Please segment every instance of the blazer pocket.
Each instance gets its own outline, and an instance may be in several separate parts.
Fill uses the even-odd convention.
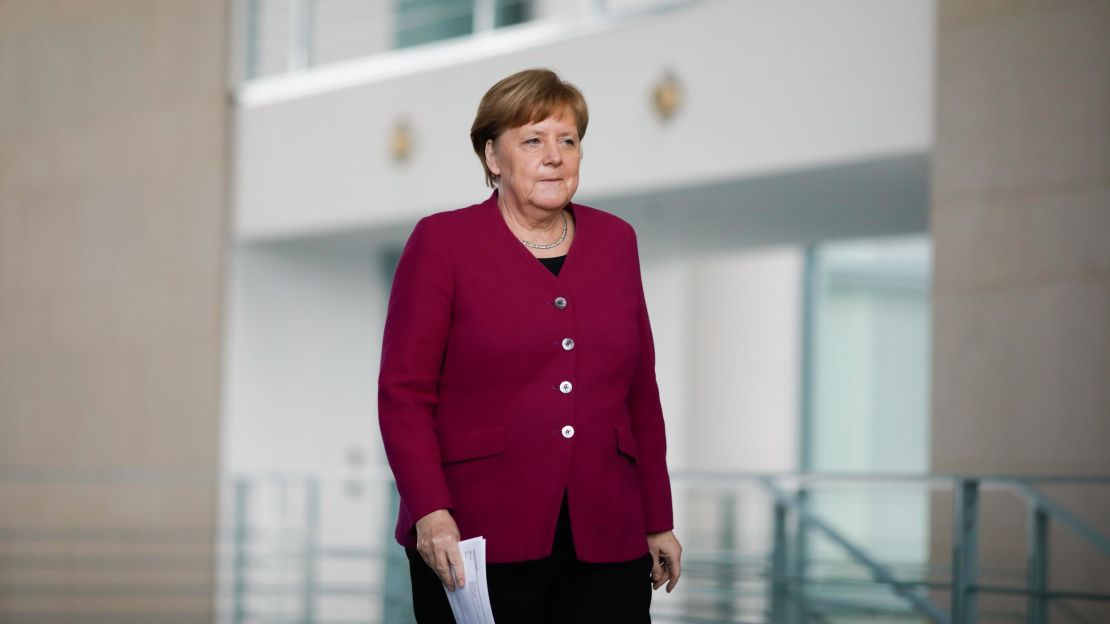
[[[617,424],[615,428],[616,430],[618,451],[634,461],[637,461],[637,449],[635,439],[629,427],[624,424]]]
[[[440,432],[438,439],[442,463],[444,464],[481,458],[500,454],[504,452],[506,439],[504,426],[490,428]]]

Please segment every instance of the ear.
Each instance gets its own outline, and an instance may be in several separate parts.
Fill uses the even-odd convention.
[[[493,140],[491,139],[486,141],[485,150],[485,161],[492,174],[496,176],[500,176],[500,168],[497,161],[497,156]]]

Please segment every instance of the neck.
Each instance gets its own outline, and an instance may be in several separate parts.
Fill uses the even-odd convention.
[[[532,235],[543,235],[561,231],[563,219],[563,209],[549,209],[539,208],[526,203],[517,203],[510,200],[499,191],[497,202],[500,210],[510,224],[514,225],[522,231]]]

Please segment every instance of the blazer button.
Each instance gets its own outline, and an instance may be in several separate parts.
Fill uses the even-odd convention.
[[[563,349],[568,351],[574,348],[574,340],[568,337],[563,339],[562,344]]]
[[[565,394],[570,393],[572,389],[572,385],[570,381],[562,381],[559,387],[560,391]]]
[[[567,305],[567,301],[565,297],[559,296],[554,299],[554,306],[558,309],[563,310]]]
[[[563,427],[561,432],[564,438],[568,439],[574,436],[575,431],[573,427],[568,425]]]

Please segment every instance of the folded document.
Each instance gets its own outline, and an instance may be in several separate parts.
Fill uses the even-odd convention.
[[[465,586],[456,588],[454,592],[445,589],[456,624],[494,624],[489,598],[486,575],[485,544],[484,536],[458,542],[463,562]]]

